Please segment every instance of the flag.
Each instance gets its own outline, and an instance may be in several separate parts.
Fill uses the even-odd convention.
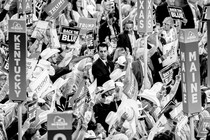
[[[130,67],[129,64],[126,70],[126,73],[124,83],[124,87],[123,91],[128,97],[129,98],[136,100],[137,99],[138,91],[138,84],[136,79],[131,69],[131,65]]]

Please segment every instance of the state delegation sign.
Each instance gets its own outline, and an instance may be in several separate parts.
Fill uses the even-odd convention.
[[[24,101],[26,98],[26,53],[27,44],[26,43],[26,21],[24,20],[9,20],[9,65],[9,98],[14,101]]]
[[[136,17],[138,22],[137,27],[138,25],[138,31],[144,33],[148,32],[152,32],[153,30],[153,1],[151,0],[137,0],[137,17]]]

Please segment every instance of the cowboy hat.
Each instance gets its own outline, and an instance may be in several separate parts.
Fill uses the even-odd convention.
[[[116,62],[118,64],[122,66],[125,66],[126,60],[125,56],[123,55],[124,56],[120,56]]]
[[[96,8],[92,5],[89,4],[89,6],[88,4],[86,8],[87,10],[92,16],[96,14],[97,13]]]
[[[44,59],[39,60],[39,63],[37,65],[37,67],[42,67],[40,68],[47,69],[49,73],[49,75],[53,76],[51,75],[55,75],[55,69],[52,67],[50,62]]]
[[[103,91],[101,94],[103,94],[114,89],[115,89],[115,82],[113,80],[109,80],[102,85]]]
[[[138,96],[146,99],[154,103],[155,105],[160,106],[160,102],[157,97],[155,92],[148,89],[145,89],[142,94],[141,94]]]
[[[127,136],[124,134],[117,134],[113,136],[112,139],[113,140],[129,140]]]
[[[115,112],[111,111],[111,113],[110,111],[105,120],[105,122],[109,125],[109,129],[107,130],[110,130],[112,126],[117,120],[118,119],[120,119],[120,115],[119,117],[118,114]]]
[[[133,133],[136,133],[136,122],[138,118],[140,115],[138,110],[138,106],[137,101],[136,101],[132,99],[123,99],[119,107],[118,108],[117,112],[118,116],[122,116],[124,113],[128,113],[126,114],[128,115],[126,120],[129,124],[131,130],[132,128]]]
[[[42,59],[46,60],[55,54],[59,52],[61,52],[57,49],[52,49],[48,47],[47,49],[46,47],[46,49],[42,51],[40,55]]]
[[[126,74],[126,71],[122,71],[121,69],[116,69],[110,74],[110,78],[114,81],[116,81],[120,78]]]
[[[62,86],[66,84],[69,79],[70,78],[68,78],[64,80],[63,78],[59,77],[53,84],[54,89],[58,89],[62,87]]]

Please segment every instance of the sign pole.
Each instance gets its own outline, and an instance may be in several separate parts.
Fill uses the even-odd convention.
[[[122,20],[122,16],[121,5],[121,0],[118,0],[118,4],[119,8],[118,6],[119,10],[119,18],[120,28],[120,32],[123,32]]]
[[[22,140],[22,103],[21,102],[17,103],[19,104],[18,107],[18,140]]]
[[[194,128],[194,119],[192,115],[190,118],[190,133],[191,131],[190,139],[193,140],[195,139]]]
[[[138,23],[138,32],[140,33],[144,33],[144,51],[144,89],[150,88],[146,86],[148,79],[147,71],[148,67],[147,65],[148,63],[148,54],[147,45],[148,33],[152,33],[153,31],[153,5],[152,0],[137,0],[137,18],[136,16]]]
[[[148,69],[147,63],[148,65],[148,56],[147,41],[148,37],[147,33],[145,33],[145,37],[144,40],[145,38],[144,44],[145,42],[144,47],[144,89],[148,89],[149,87],[147,85],[148,77],[148,73],[147,75],[148,71],[147,69]]]
[[[208,58],[210,58],[210,50],[209,52],[210,48],[210,20],[207,20],[207,44],[208,54]],[[207,71],[208,69],[207,73],[208,71],[207,76],[207,87],[210,87],[210,59],[206,60],[208,61],[207,65],[208,63],[208,68]]]

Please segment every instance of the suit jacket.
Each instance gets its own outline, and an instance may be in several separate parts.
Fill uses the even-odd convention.
[[[94,77],[95,80],[97,77],[97,86],[102,86],[106,81],[110,80],[110,77],[109,76],[112,71],[113,71],[114,67],[114,63],[110,61],[106,61],[108,62],[108,65],[111,71],[109,71],[108,67],[104,64],[100,58],[99,58],[93,63],[92,68],[92,73]]]
[[[168,8],[168,6],[167,2],[164,2],[164,3],[158,6],[157,5],[156,12],[156,23],[160,23],[161,27],[163,24],[162,23],[166,17],[170,17],[168,10],[167,6]]]
[[[127,47],[129,50],[131,55],[132,53],[132,48],[129,36],[128,35],[126,32],[122,32],[124,33],[119,34],[117,43],[117,47],[122,47],[126,49]],[[139,37],[139,36],[135,30],[134,33],[134,34],[137,40]]]
[[[193,15],[191,8],[189,4],[186,5],[182,7],[182,8],[185,15],[186,20],[187,18],[187,23],[185,24],[186,23],[182,23],[181,28],[184,29],[191,28],[195,28],[195,26],[194,19],[192,18],[194,18]]]
[[[143,69],[140,61],[138,60],[137,60],[133,62],[132,65],[132,70],[135,77],[137,81],[138,85],[138,90],[140,90],[142,86],[143,82]]]

